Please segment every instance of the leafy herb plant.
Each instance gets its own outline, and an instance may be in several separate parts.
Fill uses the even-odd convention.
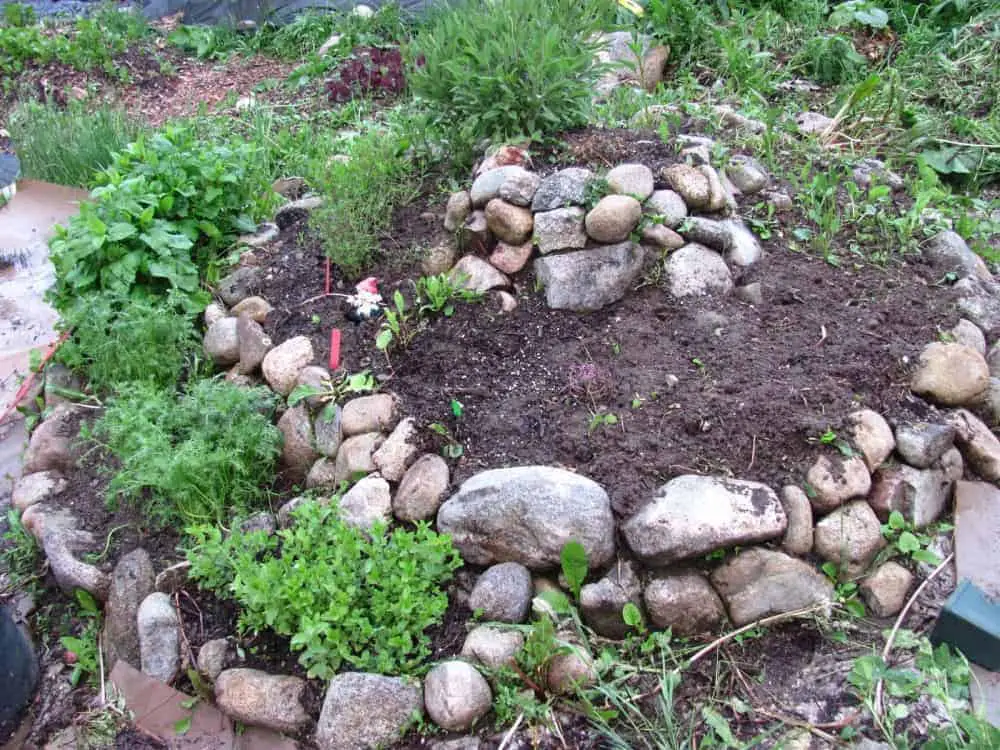
[[[365,532],[347,525],[339,518],[337,505],[308,502],[294,512],[294,525],[271,536],[235,532],[226,543],[212,530],[194,531],[198,541],[187,553],[192,563],[192,577],[224,596],[231,596],[241,605],[240,626],[243,631],[271,630],[291,638],[291,644],[310,677],[329,678],[345,664],[356,669],[391,674],[419,672],[430,651],[426,629],[441,620],[449,601],[442,587],[462,563],[448,536],[437,535],[427,524],[419,523],[414,530],[397,529],[389,533],[381,522]]]

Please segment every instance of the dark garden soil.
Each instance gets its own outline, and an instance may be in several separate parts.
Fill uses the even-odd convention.
[[[407,348],[385,355],[374,348],[377,320],[355,325],[345,320],[338,297],[323,297],[325,262],[318,236],[303,223],[286,228],[278,241],[244,259],[263,268],[261,294],[275,307],[264,327],[277,344],[299,334],[312,339],[318,362],[327,363],[331,328],[342,330],[342,367],[349,372],[372,369],[385,389],[400,395],[404,412],[423,426],[444,423],[464,453],[451,461],[453,488],[483,469],[534,464],[559,465],[594,479],[608,490],[619,518],[633,514],[666,480],[684,473],[723,474],[778,486],[801,481],[827,429],[838,430],[846,414],[865,406],[893,419],[926,417],[928,406],[908,394],[907,363],[956,320],[946,291],[936,287],[929,269],[907,261],[880,268],[863,262],[835,267],[813,256],[789,251],[783,236],[806,221],[792,212],[781,216],[762,259],[740,283],[761,281],[764,303],[754,306],[732,297],[677,302],[661,289],[655,260],[640,287],[619,303],[589,315],[548,310],[530,268],[513,278],[517,309],[505,315],[491,296],[479,304],[459,304],[453,316],[432,319]],[[741,736],[750,737],[788,716],[820,724],[843,721],[843,707],[853,705],[843,680],[857,649],[833,642],[810,623],[773,627],[764,638],[730,643],[687,676],[678,695],[681,705],[720,684],[762,710],[744,717],[729,713]],[[182,559],[176,532],[150,531],[132,509],[107,510],[104,500],[106,481],[97,470],[106,460],[94,451],[69,477],[72,509],[100,539],[112,538],[100,563],[109,569],[122,554],[140,545],[149,550],[158,571]],[[410,299],[419,270],[419,250],[441,241],[442,193],[429,185],[424,198],[398,211],[382,242],[382,257],[372,272],[381,278],[384,297],[398,288]],[[676,160],[674,151],[653,133],[590,129],[566,135],[564,148],[537,153],[533,167],[542,174],[570,164],[606,167],[639,160],[655,170]],[[176,594],[190,654],[207,640],[235,634],[235,607],[189,586]],[[472,577],[463,571],[450,590],[452,604],[444,623],[432,632],[434,659],[459,653],[470,613],[462,603]],[[284,639],[260,636],[240,640],[246,665],[288,674],[304,674]],[[580,717],[559,714],[564,745],[553,732],[521,733],[515,747],[597,747]],[[69,722],[80,701],[65,700],[65,712],[53,714],[31,734],[39,746],[52,730]],[[310,680],[308,709],[317,716],[324,686]],[[884,622],[851,634],[852,643],[870,641]],[[413,733],[397,748],[427,748],[429,739]],[[334,268],[334,292],[348,292],[356,279],[341,278]],[[503,735],[485,729],[485,747],[498,748]],[[133,745],[123,734],[116,747],[151,747],[137,734]],[[443,439],[427,431],[427,450],[441,450]],[[594,414],[615,414],[618,424],[598,425]],[[462,402],[462,417],[454,417],[451,400]],[[51,634],[39,634],[48,647],[59,641]],[[61,658],[56,644],[49,661]],[[288,496],[280,491],[275,508]]]

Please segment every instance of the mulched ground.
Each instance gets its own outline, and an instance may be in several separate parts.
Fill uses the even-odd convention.
[[[886,267],[846,263],[838,269],[817,258],[788,250],[782,235],[807,221],[787,214],[765,246],[765,256],[745,280],[760,280],[765,302],[755,307],[734,298],[673,301],[659,286],[654,264],[641,286],[620,303],[589,315],[547,310],[530,268],[513,279],[518,309],[505,315],[489,296],[482,304],[459,304],[453,317],[431,320],[407,349],[386,356],[373,347],[379,322],[347,323],[336,297],[304,301],[323,292],[325,264],[319,239],[303,223],[287,228],[274,245],[253,255],[266,280],[259,292],[276,307],[264,327],[277,343],[297,334],[310,337],[320,363],[328,359],[330,328],[343,330],[343,365],[350,373],[369,368],[422,426],[442,422],[465,450],[452,464],[453,487],[483,469],[530,464],[560,465],[590,477],[608,489],[619,519],[632,514],[667,480],[682,473],[723,474],[779,486],[800,480],[820,449],[817,438],[858,407],[869,407],[893,419],[924,417],[928,407],[908,394],[907,367],[923,346],[956,321],[946,290],[936,288],[928,268],[902,261]],[[813,700],[820,708],[813,720],[835,722],[854,700],[844,693],[842,674],[854,653],[832,644],[813,627],[792,624],[773,629],[765,640],[730,646],[686,678],[679,700],[688,700],[715,684],[716,670],[726,670],[733,690],[774,712]],[[140,545],[150,551],[158,571],[181,559],[176,533],[150,531],[130,509],[107,510],[104,501],[105,480],[96,470],[104,459],[95,452],[69,477],[74,509],[99,536],[116,528],[103,563],[109,567],[124,553]],[[534,168],[543,174],[573,163],[601,169],[627,161],[641,161],[655,169],[677,160],[673,149],[651,133],[589,129],[566,135],[564,148],[536,154]],[[442,194],[429,185],[424,198],[398,212],[383,241],[383,257],[375,269],[385,295],[397,288],[412,297],[412,280],[420,275],[418,248],[441,240]],[[235,633],[235,609],[191,587],[177,598],[192,653],[206,640]],[[461,605],[472,571],[460,575],[450,594],[453,604],[443,625],[432,632],[435,659],[458,653],[469,613]],[[302,675],[283,638],[261,637],[242,641],[250,666]],[[31,734],[39,743],[79,708],[80,700],[69,699]],[[568,747],[597,747],[580,718],[568,718],[560,725]],[[562,747],[553,734],[530,739],[526,732],[511,747]],[[318,711],[323,686],[313,680],[308,691],[310,707]],[[429,739],[413,733],[397,748],[427,748]],[[619,424],[594,427],[593,413],[614,413]],[[484,728],[485,747],[498,748],[503,736]],[[763,728],[749,720],[737,728],[748,738]],[[811,670],[838,677],[834,680],[801,680]],[[336,291],[347,292],[355,280],[336,277]],[[441,439],[428,433],[426,448],[440,450]],[[451,412],[453,398],[465,407],[460,419]]]

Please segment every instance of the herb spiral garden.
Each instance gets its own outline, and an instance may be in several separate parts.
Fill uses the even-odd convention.
[[[975,681],[964,655],[927,637],[954,586],[953,510],[992,496],[1000,476],[1000,443],[991,430],[1000,415],[1000,288],[996,283],[997,79],[987,64],[1000,42],[989,4],[826,3],[585,3],[500,0],[486,9],[468,3],[412,20],[395,9],[311,16],[242,33],[108,11],[109,58],[94,60],[75,51],[95,29],[86,19],[50,27],[8,4],[0,31],[1,67],[24,75],[5,89],[4,118],[27,177],[78,183],[92,195],[49,242],[62,340],[27,383],[21,409],[32,430],[4,536],[5,596],[21,603],[44,668],[18,734],[26,747],[130,747],[501,748],[1000,747],[1000,736],[970,701]],[[198,92],[231,71],[277,70],[286,77]],[[934,54],[938,88],[902,82]],[[985,75],[994,99],[973,101],[962,86]],[[164,93],[184,115],[158,119]],[[142,691],[173,707],[158,715]]]

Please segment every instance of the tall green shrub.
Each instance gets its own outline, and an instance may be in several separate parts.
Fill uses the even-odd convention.
[[[596,0],[494,0],[485,8],[476,0],[466,0],[441,13],[413,40],[410,79],[413,92],[428,102],[438,125],[467,143],[483,138],[507,139],[525,136],[536,138],[586,122],[599,69],[595,64],[596,45],[593,38],[607,4]]]

